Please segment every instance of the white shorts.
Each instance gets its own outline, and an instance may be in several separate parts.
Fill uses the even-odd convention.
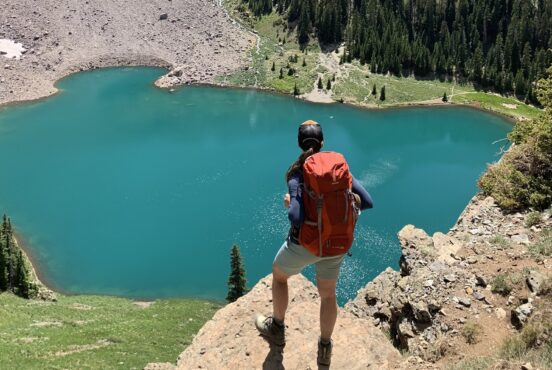
[[[319,257],[312,254],[304,247],[288,240],[286,240],[276,255],[274,262],[284,273],[290,276],[300,273],[304,268],[315,263],[317,278],[332,280],[337,280],[342,262],[345,256],[345,254],[337,256],[325,257]]]

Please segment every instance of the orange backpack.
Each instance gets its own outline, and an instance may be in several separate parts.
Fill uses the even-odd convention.
[[[313,254],[322,257],[342,255],[350,249],[354,238],[354,229],[358,216],[358,209],[354,201],[352,190],[352,177],[347,163],[343,155],[333,152],[319,152],[307,158],[303,166],[304,187],[303,192],[303,203],[305,214],[305,220],[299,231],[299,243]]]

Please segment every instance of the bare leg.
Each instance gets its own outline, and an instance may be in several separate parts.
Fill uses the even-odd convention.
[[[320,322],[321,338],[326,341],[330,340],[333,332],[337,317],[336,285],[337,281],[336,279],[323,279],[317,278],[317,285],[321,300],[320,313]]]
[[[285,314],[287,309],[288,303],[288,286],[287,281],[289,276],[283,272],[275,265],[273,265],[273,279],[272,288],[273,310],[273,317],[281,322],[283,322],[285,318]]]

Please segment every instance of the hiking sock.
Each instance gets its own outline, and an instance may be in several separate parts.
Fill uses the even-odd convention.
[[[331,343],[331,339],[328,339],[320,337],[320,343],[324,345],[327,345]]]

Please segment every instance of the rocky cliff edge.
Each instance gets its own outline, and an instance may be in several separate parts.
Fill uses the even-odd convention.
[[[319,332],[319,297],[316,287],[302,275],[292,277],[289,282],[289,292],[290,302],[286,318],[286,345],[283,351],[273,348],[258,334],[254,325],[254,318],[257,313],[269,314],[272,308],[271,297],[271,274],[258,282],[248,294],[218,311],[214,316],[199,332],[191,344],[179,357],[176,366],[171,364],[150,364],[145,367],[150,370],[172,369],[317,369],[316,359],[317,343]],[[334,335],[334,354],[331,367],[337,369],[388,369],[395,368],[401,359],[399,352],[395,349],[387,337],[368,320],[356,316],[340,308]]]

